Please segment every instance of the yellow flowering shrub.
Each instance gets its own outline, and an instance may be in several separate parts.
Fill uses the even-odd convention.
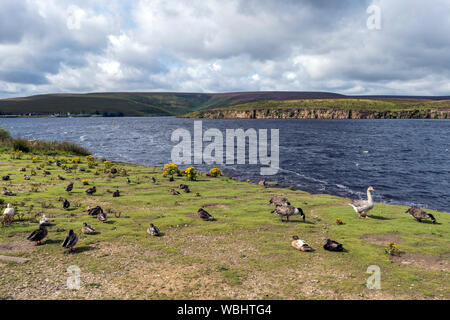
[[[211,170],[210,168],[209,174],[210,176],[215,177],[220,176],[221,174],[221,170],[218,168],[212,168]]]
[[[163,175],[164,177],[169,176],[173,176],[173,175],[178,173],[178,166],[174,163],[168,163],[164,165],[162,176]]]
[[[189,167],[182,171],[182,172],[188,179],[192,181],[196,180],[199,175],[199,174],[195,169],[194,167]]]
[[[396,255],[398,255],[400,252],[396,243],[393,242],[389,242],[387,247],[385,249],[385,253],[393,256]]]
[[[336,220],[336,224],[338,225],[342,225],[343,224],[343,220],[341,218],[337,218]]]
[[[81,158],[79,157],[75,157],[72,159],[72,163],[79,164],[77,163],[81,163]]]
[[[22,155],[23,155],[23,151],[22,150],[18,150],[18,151],[11,152],[10,157],[12,159],[21,159]]]
[[[89,180],[87,179],[83,179],[82,182],[84,185],[88,185],[89,184]]]

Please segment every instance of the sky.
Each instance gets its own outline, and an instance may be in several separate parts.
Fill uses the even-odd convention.
[[[169,0],[94,0],[0,0],[0,98],[27,96],[37,94],[71,92],[75,93],[121,91],[223,92],[242,91],[326,91],[352,95],[373,94],[416,95],[450,95],[450,0],[425,1],[421,0],[287,0],[281,1],[259,0],[193,0],[187,1]]]

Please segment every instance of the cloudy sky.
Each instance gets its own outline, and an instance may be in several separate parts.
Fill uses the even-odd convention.
[[[264,0],[192,0],[188,1],[144,0],[127,1],[117,0],[0,0],[0,98],[44,93],[74,92],[137,91],[220,92],[266,90],[329,91],[347,94],[381,94],[450,95],[450,0],[377,0],[373,1],[293,0],[276,1]],[[377,12],[372,5],[379,9],[381,25],[377,28]]]

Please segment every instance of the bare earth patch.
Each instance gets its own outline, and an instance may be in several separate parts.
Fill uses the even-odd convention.
[[[228,206],[224,204],[212,203],[210,204],[206,204],[202,206],[205,208],[216,208],[229,209],[229,206]]]
[[[27,241],[13,241],[15,242],[1,243],[0,244],[0,253],[14,253],[25,252],[29,252],[33,250],[33,246]]]
[[[450,262],[448,258],[443,255],[439,256],[435,256],[417,253],[402,253],[398,256],[392,257],[392,261],[399,264],[427,270],[446,271],[450,271]]]
[[[386,245],[390,242],[399,243],[401,243],[403,240],[395,234],[366,234],[362,236],[359,238],[367,242],[379,245]]]

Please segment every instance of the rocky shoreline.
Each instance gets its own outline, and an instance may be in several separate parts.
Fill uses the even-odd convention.
[[[266,109],[240,110],[231,109],[216,109],[199,111],[193,114],[188,115],[187,117],[205,118],[228,118],[251,119],[271,119],[275,118],[280,119],[450,119],[450,108],[411,110],[385,111],[367,110],[360,110],[333,108],[311,109],[312,108]]]

